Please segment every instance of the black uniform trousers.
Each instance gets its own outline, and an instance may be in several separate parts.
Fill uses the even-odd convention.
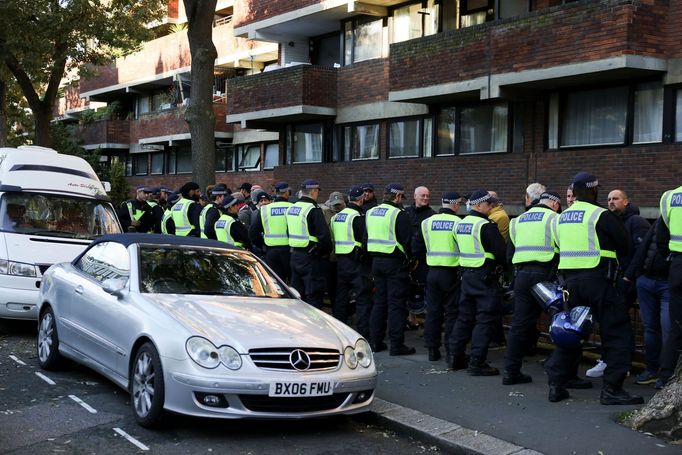
[[[603,378],[603,385],[617,389],[621,388],[631,364],[633,334],[627,304],[614,283],[606,278],[606,271],[594,268],[593,270],[575,271],[565,275],[567,289],[569,293],[569,303],[570,307],[581,306],[591,306],[594,319],[599,323],[602,346],[602,358],[607,365]],[[555,349],[545,364],[549,385],[564,386],[568,380],[575,377],[582,352],[581,347],[571,349],[555,345]]]
[[[403,265],[404,261],[401,257],[385,257],[375,256],[373,260],[372,271],[375,281],[375,291],[370,321],[370,341],[375,345],[383,343],[388,323],[388,333],[392,350],[400,349],[404,344],[404,331],[405,323],[408,313],[407,302],[408,274]]]
[[[457,318],[460,293],[460,286],[459,267],[431,266],[426,277],[426,298],[427,309],[424,328],[424,335],[426,348],[440,349],[442,336],[443,322],[445,322],[444,331],[444,338],[446,343]]]
[[[371,294],[372,286],[370,265],[356,260],[349,255],[337,255],[337,278],[336,299],[332,308],[334,316],[346,324],[352,313],[356,313],[356,329],[366,339],[370,339],[370,319],[372,306],[371,301]],[[355,309],[351,308],[351,303],[355,300]]]
[[[486,361],[489,345],[500,319],[502,310],[501,287],[497,279],[485,280],[489,273],[483,268],[463,268],[459,305],[459,313],[449,340],[449,352],[456,359],[464,358],[466,344],[471,340],[469,365],[480,365]]]
[[[292,285],[302,296],[304,301],[317,308],[322,308],[325,286],[325,280],[322,272],[323,268],[323,260],[315,255],[307,253],[306,248],[292,248],[290,265],[291,263],[292,280],[291,278]]]
[[[514,311],[507,341],[507,348],[505,362],[505,370],[513,374],[519,373],[522,366],[522,359],[537,342],[538,334],[537,323],[542,311],[541,304],[532,296],[531,287],[542,281],[554,281],[556,268],[550,265],[545,266],[538,264],[532,265],[518,265],[514,281]]]
[[[669,306],[670,328],[667,340],[662,352],[660,376],[667,381],[673,375],[682,349],[682,253],[673,253],[673,258],[670,267],[668,280],[670,296]]]
[[[279,277],[287,283],[289,283],[291,279],[291,267],[290,263],[291,259],[290,246],[272,246],[270,247],[266,247],[265,260],[268,265]]]

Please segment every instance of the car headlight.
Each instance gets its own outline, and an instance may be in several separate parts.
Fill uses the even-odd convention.
[[[229,346],[221,346],[219,350],[220,354],[220,361],[228,368],[232,370],[238,370],[242,365],[242,361],[241,357],[237,351],[233,348]]]
[[[16,276],[37,277],[36,266],[32,264],[11,261],[5,260],[0,260],[0,274],[12,275]]]
[[[344,358],[345,362],[349,368],[354,369],[357,367],[358,363],[358,359],[356,355],[355,350],[353,347],[349,346],[345,348],[344,353]]]
[[[370,347],[366,340],[362,339],[359,339],[356,344],[355,349],[355,355],[360,366],[366,368],[370,366],[372,362],[372,355]]]
[[[211,342],[201,337],[190,337],[186,343],[186,349],[192,360],[202,367],[212,369],[216,368],[221,363],[219,351]]]

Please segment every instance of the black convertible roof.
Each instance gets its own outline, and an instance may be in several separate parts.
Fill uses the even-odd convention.
[[[110,234],[102,236],[94,240],[90,245],[90,247],[96,244],[104,242],[114,242],[119,243],[127,247],[132,244],[138,243],[183,246],[214,247],[229,249],[236,249],[225,243],[215,240],[192,237],[187,236],[183,237],[179,236],[164,234],[132,233],[123,233],[121,234]]]

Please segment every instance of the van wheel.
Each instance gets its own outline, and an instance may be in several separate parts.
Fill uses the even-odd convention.
[[[131,405],[135,418],[139,425],[150,428],[159,426],[164,416],[165,387],[161,362],[157,351],[152,343],[148,342],[140,347],[136,353],[130,377],[130,383]]]
[[[49,370],[56,370],[63,362],[63,358],[59,353],[59,342],[55,318],[53,310],[48,306],[41,314],[39,321],[36,347],[38,356],[39,364],[42,369]]]

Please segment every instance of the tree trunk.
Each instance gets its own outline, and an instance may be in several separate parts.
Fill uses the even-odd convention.
[[[0,79],[0,147],[4,147],[7,146],[8,125],[7,124],[8,120],[7,115],[7,85],[4,80]]]
[[[207,185],[215,183],[215,113],[213,109],[213,102],[214,64],[217,57],[217,52],[212,40],[212,28],[216,4],[216,0],[183,0],[188,20],[188,34],[191,56],[191,92],[189,105],[185,112],[185,119],[189,125],[191,140],[193,179],[203,190]]]
[[[52,145],[50,126],[50,123],[52,119],[52,107],[47,105],[41,101],[38,108],[32,108],[34,119],[35,129],[33,143],[35,145],[46,147],[51,147]]]
[[[650,433],[671,441],[682,442],[682,354],[678,360],[675,372],[666,386],[660,391],[643,407],[635,412],[626,419],[625,423],[635,430]]]

